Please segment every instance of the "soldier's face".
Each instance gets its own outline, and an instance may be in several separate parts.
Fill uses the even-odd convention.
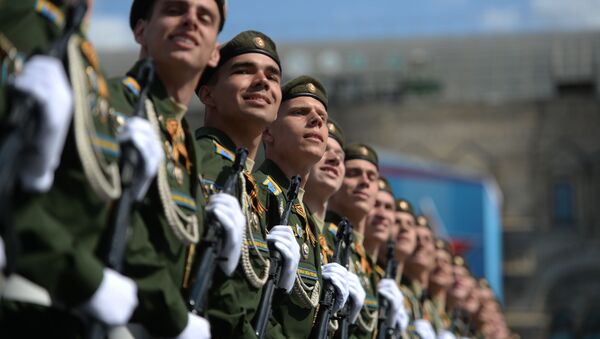
[[[396,240],[396,256],[402,258],[406,258],[413,254],[416,248],[416,231],[415,220],[413,216],[409,213],[403,212],[395,212],[396,218],[395,220],[397,232],[394,237]]]
[[[264,129],[264,125],[272,123],[277,116],[277,112],[280,106],[282,97],[280,84],[281,74],[279,67],[273,59],[260,53],[247,53],[232,58],[222,65],[214,76],[216,80],[214,84],[203,86],[200,97],[205,105],[212,106],[214,111],[222,117],[227,119],[234,124],[250,124],[255,123],[262,127],[260,132]]]
[[[362,215],[365,215],[374,207],[376,195],[378,191],[378,181],[379,175],[377,167],[372,163],[368,161],[359,159],[345,161],[346,173],[339,191],[332,197],[338,206],[343,206],[346,211],[360,211]]]
[[[156,0],[150,18],[146,20],[139,20],[134,31],[135,38],[142,48],[142,57],[152,57],[157,66],[169,67],[174,72],[184,70],[195,72],[203,70],[206,65],[215,66],[219,60],[219,55],[216,41],[220,19],[218,7],[214,0]]]
[[[323,156],[311,169],[307,183],[307,192],[312,191],[325,191],[324,194],[328,197],[340,188],[345,174],[344,159],[344,152],[341,146],[334,138],[328,137],[326,149]]]
[[[383,191],[378,191],[376,194],[375,205],[368,215],[365,234],[365,238],[372,239],[380,243],[382,243],[388,240],[390,235],[390,229],[395,219],[395,202],[394,197],[387,192]]]
[[[455,265],[453,267],[454,283],[449,291],[449,295],[456,300],[460,302],[464,301],[468,294],[470,289],[468,280],[469,276],[467,269],[463,266]]]
[[[420,226],[416,228],[417,240],[417,246],[413,255],[409,258],[408,263],[416,266],[423,270],[430,272],[434,268],[435,258],[435,249],[433,236],[432,232],[429,228]]]
[[[328,118],[328,114],[323,104],[317,99],[306,96],[301,96],[283,102],[280,107],[277,118],[267,129],[263,135],[263,139],[266,144],[266,155],[271,158],[276,157],[288,162],[293,166],[306,167],[307,175],[312,166],[320,160],[325,152],[328,133],[326,123]]]
[[[447,290],[453,285],[454,281],[452,266],[451,261],[451,255],[446,251],[442,249],[436,249],[435,254],[435,266],[430,279],[431,283],[440,287]]]
[[[478,310],[480,306],[479,297],[479,292],[477,288],[472,288],[465,302],[464,309],[469,315],[471,315],[475,314]]]

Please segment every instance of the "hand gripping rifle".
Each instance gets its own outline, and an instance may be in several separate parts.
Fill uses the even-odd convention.
[[[102,246],[99,252],[99,256],[106,266],[119,272],[122,270],[123,260],[126,247],[132,209],[136,199],[134,195],[133,186],[135,182],[135,174],[142,164],[143,158],[131,141],[121,145],[120,170],[122,192],[120,198],[116,202],[111,212],[108,223],[109,227],[108,231],[103,239]],[[140,67],[136,78],[140,84],[141,88],[139,97],[134,108],[133,116],[138,117],[145,117],[145,102],[147,97],[147,93],[153,80],[154,73],[153,61],[149,58],[144,60]],[[96,339],[105,338],[107,329],[106,326],[100,322],[95,320],[91,320],[88,331],[88,338]]]
[[[39,130],[40,109],[39,105],[33,96],[9,85],[8,94],[10,101],[9,113],[6,121],[2,123],[2,132],[5,136],[0,142],[0,231],[5,239],[7,259],[5,273],[8,275],[14,271],[18,245],[17,239],[12,228],[11,207],[20,168],[20,161],[22,154],[35,138]],[[65,65],[67,61],[67,49],[70,38],[79,31],[87,9],[87,4],[85,0],[81,0],[77,3],[70,5],[67,10],[66,20],[63,33],[53,44],[47,54],[62,60]]]
[[[200,258],[202,259],[196,267],[195,274],[195,279],[188,298],[187,305],[191,313],[198,315],[205,315],[207,304],[208,292],[211,286],[214,273],[218,260],[222,260],[218,256],[222,247],[223,235],[223,227],[217,217],[212,213],[207,213],[207,230],[203,242],[202,252]],[[240,174],[243,170],[248,156],[248,150],[245,148],[240,148],[236,150],[236,155],[232,170],[224,185],[222,192],[230,195],[235,196],[238,188]]]
[[[390,314],[391,308],[389,302],[386,298],[379,297],[378,335],[378,339],[393,338],[395,334],[395,329],[390,325],[392,320]],[[396,260],[394,259],[395,249],[395,241],[390,238],[387,243],[386,250],[386,258],[387,260],[384,278],[389,279],[395,279],[396,273]]]
[[[321,304],[317,320],[317,327],[313,327],[313,332],[310,338],[322,339],[326,339],[328,331],[330,318],[332,317],[334,305],[338,296],[334,286],[329,280],[326,280],[324,287],[324,293],[320,304]],[[332,262],[341,264],[348,261],[352,237],[352,227],[347,219],[343,218],[339,224],[337,229]]]
[[[349,335],[349,328],[350,324],[348,319],[351,311],[353,307],[353,301],[349,298],[346,303],[342,309],[337,312],[338,326],[338,330],[335,332],[334,337],[336,339],[348,339]],[[341,265],[349,269],[349,254],[342,258]],[[347,241],[347,249],[349,252],[352,245],[352,232],[350,228],[350,237]]]
[[[272,243],[268,244],[270,255],[270,267],[268,275],[268,279],[264,287],[259,306],[256,321],[254,325],[255,333],[259,339],[263,339],[265,335],[268,322],[271,314],[272,306],[272,301],[276,286],[278,285],[281,274],[282,266],[282,258],[280,253]],[[287,195],[287,203],[281,218],[281,225],[288,225],[293,204],[298,195],[301,180],[300,176],[296,175],[291,178],[290,186]]]

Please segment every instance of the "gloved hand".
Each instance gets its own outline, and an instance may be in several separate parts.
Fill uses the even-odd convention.
[[[211,338],[210,326],[209,322],[205,319],[194,314],[188,313],[188,322],[186,327],[175,339],[207,339]]]
[[[283,260],[280,280],[279,281],[278,287],[285,289],[287,293],[290,293],[293,287],[296,277],[296,273],[300,257],[300,249],[293,232],[290,226],[286,225],[277,225],[272,228],[267,235],[267,243],[273,243],[281,255]]]
[[[246,220],[241,210],[238,200],[234,197],[225,193],[218,193],[211,196],[206,207],[207,213],[213,213],[220,222],[223,227],[225,234],[225,239],[219,255],[221,258],[225,258],[228,260],[220,260],[219,264],[224,273],[229,276],[234,272],[240,259],[242,241],[242,237]]]
[[[54,177],[54,172],[59,164],[64,144],[73,112],[73,96],[62,62],[54,57],[35,55],[24,66],[22,73],[15,77],[14,87],[33,96],[40,106],[40,117],[38,133],[31,145],[31,150],[22,156],[22,166],[20,170],[20,176],[25,190],[36,192],[45,192],[51,187]]]
[[[352,272],[348,272],[347,281],[348,281],[349,297],[352,301],[352,308],[349,313],[349,321],[352,325],[356,320],[363,306],[366,297],[366,293],[357,275]]]
[[[407,330],[410,319],[408,313],[406,309],[403,304],[403,306],[397,314],[396,317],[396,327],[400,328],[402,332]]]
[[[428,320],[422,319],[417,319],[414,323],[416,331],[422,339],[435,339],[436,337],[435,330],[434,330],[432,325]]]
[[[137,294],[137,288],[135,284],[132,280],[109,268],[104,268],[104,272],[102,281],[99,287],[88,302],[83,305],[83,309],[92,316],[110,326],[126,325],[138,303]]]
[[[138,117],[133,117],[128,119],[126,124],[122,126],[118,136],[120,144],[131,142],[139,152],[142,158],[141,168],[137,169],[136,176],[132,189],[134,197],[138,201],[142,200],[146,193],[148,188],[156,175],[159,166],[164,157],[164,154],[159,137],[148,120]]]
[[[404,306],[403,302],[404,298],[395,281],[392,279],[386,278],[388,279],[382,279],[378,284],[378,291],[379,295],[388,300],[389,305],[391,312],[391,321],[390,325],[393,327],[396,327],[399,317],[398,313],[404,311]]]
[[[456,339],[456,336],[452,333],[446,330],[444,330],[438,335],[438,339]]]
[[[335,303],[333,306],[333,311],[334,313],[341,309],[346,302],[349,295],[349,291],[347,281],[348,270],[344,267],[337,263],[329,263],[322,266],[322,273],[323,279],[327,279],[331,281],[335,288],[337,292]]]
[[[4,242],[2,237],[0,237],[0,271],[4,269],[6,265],[6,258]]]

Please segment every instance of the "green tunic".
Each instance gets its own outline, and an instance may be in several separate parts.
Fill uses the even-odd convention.
[[[319,230],[310,212],[306,210],[301,199],[297,199],[294,203],[289,223],[293,230],[299,245],[301,254],[297,272],[296,282],[290,294],[274,294],[272,314],[267,330],[266,338],[307,338],[311,332],[316,317],[322,283],[321,268],[321,251],[318,239],[319,235]],[[266,159],[255,174],[255,178],[259,188],[259,199],[266,209],[267,224],[269,228],[281,223],[280,217],[287,202],[287,192],[290,180],[273,161]]]
[[[268,275],[269,253],[266,241],[265,207],[259,202],[256,183],[250,173],[252,165],[250,160],[246,165],[246,169],[238,184],[240,188],[245,187],[245,191],[239,190],[237,194],[247,221],[244,239],[240,261],[233,275],[229,278],[218,268],[215,274],[208,302],[208,318],[211,324],[211,333],[213,338],[256,338],[255,332],[252,326],[252,322],[260,302],[262,288]],[[212,128],[203,127],[196,131],[197,156],[200,161],[200,172],[204,190],[210,194],[220,191],[224,183],[230,175],[232,166],[235,159],[235,145],[229,137],[219,130]]]
[[[355,324],[351,325],[350,330],[350,338],[373,338],[377,333],[378,307],[379,309],[377,289],[377,283],[381,279],[381,275],[376,270],[376,262],[366,252],[362,243],[363,236],[359,233],[354,231],[349,262],[349,269],[358,276],[361,283],[366,293],[365,301]],[[333,247],[333,240],[337,231],[337,224],[341,221],[341,217],[334,212],[328,211],[325,220],[330,233],[327,236],[329,245]]]
[[[418,282],[414,282],[405,276],[403,276],[400,288],[405,298],[404,300],[406,308],[409,312],[410,321],[409,323],[408,332],[410,336],[418,338],[420,337],[417,333],[414,324],[415,320],[422,319],[429,321],[433,325],[437,313],[436,312],[433,304],[427,296],[426,291],[422,288]],[[434,326],[434,329],[437,333],[437,330]]]
[[[190,246],[198,241],[205,202],[197,175],[198,165],[196,161],[194,143],[184,117],[187,107],[177,104],[167,93],[159,78],[155,76],[154,81],[148,92],[147,117],[159,135],[165,152],[165,159],[161,165],[157,176],[145,197],[132,216],[132,232],[124,266],[124,273],[136,281],[140,304],[136,310],[131,321],[143,324],[154,336],[177,336],[187,325],[187,307],[181,294],[185,271],[189,266],[186,262]],[[126,76],[110,80],[111,101],[122,121],[132,114],[139,95],[139,85],[131,75],[135,74],[140,65],[139,61]]]
[[[53,306],[49,307],[16,301],[3,300],[5,322],[1,327],[8,333],[15,329],[20,337],[50,336],[75,337],[81,334],[81,324],[75,317],[64,311],[64,307],[75,307],[90,299],[100,284],[104,265],[94,254],[106,225],[110,203],[120,195],[120,182],[118,172],[119,147],[116,138],[116,119],[108,103],[108,91],[93,48],[81,31],[70,40],[71,49],[68,54],[70,80],[78,79],[80,85],[73,85],[75,105],[74,122],[69,132],[59,167],[56,171],[52,188],[44,194],[21,194],[14,203],[14,226],[21,246],[17,261],[17,273],[45,289],[52,301]],[[50,1],[0,1],[0,33],[24,56],[47,51],[60,34],[64,19],[63,8]],[[2,117],[6,112],[4,104],[0,104]],[[83,153],[88,159],[85,163],[81,161]],[[99,169],[101,173],[95,173],[91,168]],[[25,326],[32,323],[39,324],[35,326]]]

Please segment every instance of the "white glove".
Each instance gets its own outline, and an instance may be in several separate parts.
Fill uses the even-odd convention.
[[[395,281],[392,279],[386,278],[388,279],[382,279],[378,284],[378,292],[380,296],[388,300],[389,306],[391,309],[391,321],[390,323],[391,327],[396,327],[399,317],[398,313],[404,311],[404,305],[403,303],[404,297],[402,293],[399,289]]]
[[[46,56],[38,55],[31,58],[25,65],[22,72],[14,79],[14,86],[18,89],[32,95],[37,101],[41,109],[38,134],[32,144],[32,150],[23,156],[23,167],[19,170],[24,189],[36,192],[45,192],[51,187],[54,177],[54,173],[60,162],[61,155],[73,112],[73,95],[62,63],[57,58]]]
[[[417,319],[414,323],[416,331],[422,339],[436,339],[436,335],[434,330],[433,327],[430,322],[424,319]]]
[[[396,316],[396,327],[399,327],[401,330],[403,332],[407,330],[410,318],[409,317],[408,313],[403,305],[399,311]]]
[[[335,303],[333,306],[333,311],[334,313],[341,309],[346,302],[349,295],[349,291],[347,282],[348,270],[344,267],[337,263],[329,263],[322,266],[322,273],[323,279],[327,279],[331,281],[337,291]]]
[[[0,237],[0,271],[4,269],[6,265],[6,259],[4,242],[2,237]]]
[[[126,124],[121,128],[118,139],[121,144],[131,141],[142,157],[141,171],[136,172],[136,178],[132,188],[135,199],[138,201],[142,200],[146,193],[148,188],[156,175],[159,166],[164,157],[164,154],[159,137],[148,120],[138,117],[133,117],[128,119]]]
[[[349,320],[352,325],[356,320],[363,306],[366,297],[366,293],[358,277],[355,273],[349,272],[347,278],[348,281],[349,297],[352,301],[352,308],[349,313]]]
[[[278,287],[285,289],[287,293],[290,293],[293,287],[296,277],[296,273],[300,257],[300,249],[293,232],[290,226],[284,225],[277,225],[272,228],[267,235],[267,243],[273,243],[281,255],[283,260],[281,274]]]
[[[444,330],[439,334],[438,339],[456,339],[456,336],[452,333],[446,330]]]
[[[241,210],[240,205],[237,199],[231,195],[224,193],[218,193],[211,196],[206,207],[207,213],[213,213],[222,225],[225,233],[225,240],[222,246],[219,256],[227,260],[220,260],[219,264],[224,273],[229,276],[234,272],[240,259],[243,232],[246,220]]]
[[[205,319],[194,314],[188,313],[188,322],[185,328],[175,339],[207,339],[211,338],[210,326],[209,322]]]
[[[83,309],[88,313],[109,326],[117,326],[126,324],[131,316],[138,303],[137,294],[137,288],[135,284],[132,280],[109,268],[104,268],[104,272],[102,282],[90,300],[84,304]]]

